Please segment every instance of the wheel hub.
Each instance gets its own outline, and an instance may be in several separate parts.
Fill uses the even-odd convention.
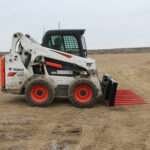
[[[41,96],[45,93],[41,90],[38,90],[37,93],[38,96]]]
[[[76,100],[77,101],[81,103],[85,103],[90,101],[92,99],[93,95],[93,90],[91,86],[87,84],[81,84],[77,86],[74,91],[74,96]]]
[[[33,85],[31,92],[31,96],[34,102],[35,101],[37,103],[41,103],[45,102],[48,98],[48,88],[44,86],[40,85],[35,85],[34,87]]]
[[[81,96],[86,96],[87,94],[88,93],[84,90],[81,90],[80,93]]]

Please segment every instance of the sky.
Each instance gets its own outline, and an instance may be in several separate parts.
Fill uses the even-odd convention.
[[[58,23],[61,22],[61,29],[86,29],[85,37],[87,42],[88,49],[104,49],[111,48],[134,47],[146,47],[150,46],[150,0],[0,0],[0,51],[9,51],[11,44],[12,34],[16,32],[28,33],[29,34],[40,43],[43,35],[45,31],[52,29],[58,29]]]

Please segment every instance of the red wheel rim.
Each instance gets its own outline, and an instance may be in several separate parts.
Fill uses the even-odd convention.
[[[74,90],[74,96],[75,100],[81,103],[85,103],[90,101],[92,99],[93,95],[93,90],[91,86],[87,84],[81,84],[77,86]]]
[[[40,85],[35,85],[37,86],[33,86],[31,90],[31,97],[33,101],[37,103],[41,103],[45,102],[48,98],[48,94],[49,96],[48,92],[48,88],[44,86]]]

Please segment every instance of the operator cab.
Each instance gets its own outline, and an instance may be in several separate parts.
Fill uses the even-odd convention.
[[[83,57],[87,57],[87,51],[86,46],[85,39],[83,35],[85,32],[85,30],[48,30],[43,37],[42,42],[42,46],[46,46],[45,47],[57,50],[64,52],[71,53],[71,54]]]

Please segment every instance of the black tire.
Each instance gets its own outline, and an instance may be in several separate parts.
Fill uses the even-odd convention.
[[[50,82],[41,78],[36,77],[38,78],[34,79],[33,79],[28,82],[25,90],[26,100],[29,105],[34,106],[45,107],[50,105],[53,101],[55,96],[55,92],[54,87]]]
[[[96,104],[97,100],[96,99],[98,91],[94,83],[86,79],[81,79],[74,81],[70,86],[68,92],[70,102],[74,105],[73,106],[81,108],[88,108],[92,107]],[[88,96],[86,100],[86,96],[86,95],[88,95],[86,91],[84,91],[86,92],[82,95],[82,87],[81,86],[83,85],[87,85],[88,88],[89,86],[90,92],[91,93],[92,93],[92,97],[90,93],[90,96],[89,98]],[[80,97],[78,100],[78,96],[74,96],[76,95],[75,93],[77,92],[75,92],[78,87],[81,87],[80,89],[81,89],[79,97]],[[85,101],[83,102],[79,101],[82,100],[82,97],[83,96],[84,98]]]

